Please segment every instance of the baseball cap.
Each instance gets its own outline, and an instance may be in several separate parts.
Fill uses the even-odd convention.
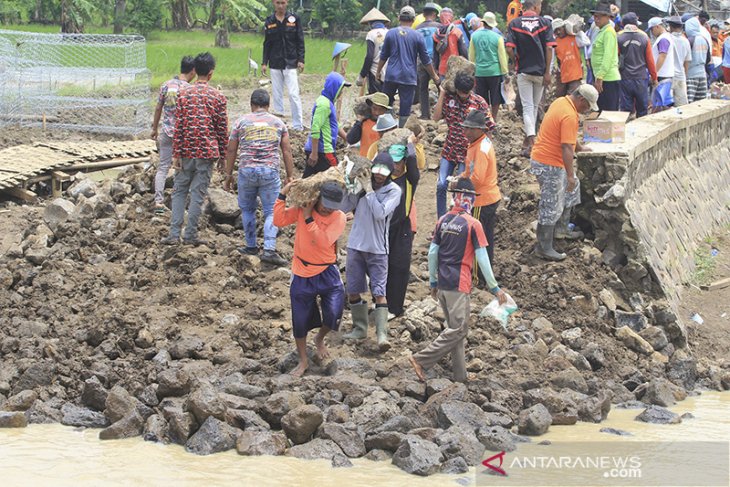
[[[624,14],[621,19],[623,25],[637,25],[635,26],[641,25],[641,23],[636,13],[632,12],[627,12],[629,13]]]
[[[483,16],[482,20],[485,24],[491,28],[495,27],[497,25],[497,21],[496,16],[493,12],[485,12],[484,16]]]
[[[663,19],[659,17],[652,17],[648,22],[647,26],[650,29],[660,25],[663,24]]]
[[[371,172],[378,175],[389,176],[393,172],[394,166],[394,162],[392,156],[387,152],[379,152],[373,161]]]
[[[415,11],[413,7],[407,5],[407,6],[402,7],[399,14],[399,18],[402,19],[415,19],[416,13],[415,15]]]
[[[320,188],[320,196],[322,205],[326,208],[333,210],[339,209],[344,198],[344,191],[340,184],[334,181],[325,181]]]
[[[592,111],[599,111],[599,108],[597,104],[597,101],[599,97],[599,93],[595,87],[589,84],[582,84],[575,92],[589,102],[590,107]]]

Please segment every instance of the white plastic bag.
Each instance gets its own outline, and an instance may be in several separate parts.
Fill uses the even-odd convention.
[[[480,316],[485,317],[491,316],[492,317],[499,321],[503,328],[507,331],[507,325],[509,316],[518,310],[518,306],[512,297],[507,294],[507,299],[504,304],[500,305],[498,300],[495,298],[481,311]]]

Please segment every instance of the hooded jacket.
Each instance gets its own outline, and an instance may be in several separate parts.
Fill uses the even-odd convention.
[[[687,75],[688,78],[702,78],[706,79],[706,75],[705,64],[707,63],[710,49],[710,47],[701,33],[702,28],[697,18],[693,17],[685,23],[685,31],[692,48],[692,53]]]
[[[345,82],[343,76],[336,72],[332,72],[327,75],[321,95],[317,99],[312,111],[312,118],[310,134],[304,148],[306,152],[311,152],[312,148],[312,137],[319,138],[319,153],[334,153],[338,135],[338,124],[336,116],[336,109],[334,103]]]

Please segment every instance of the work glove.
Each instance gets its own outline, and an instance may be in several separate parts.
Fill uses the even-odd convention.
[[[357,180],[363,190],[367,193],[369,193],[373,191],[372,187],[371,178],[369,177],[364,176],[360,176]]]

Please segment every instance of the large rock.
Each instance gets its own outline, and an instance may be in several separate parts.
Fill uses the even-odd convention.
[[[408,473],[423,476],[427,476],[438,472],[440,464],[442,460],[442,455],[438,445],[413,435],[408,435],[402,441],[399,447],[393,456],[392,463],[402,470]]]
[[[697,380],[697,365],[696,360],[688,355],[683,351],[677,351],[672,357],[666,367],[667,377],[669,380],[687,390],[692,390]]]
[[[62,198],[57,198],[46,205],[43,216],[44,220],[50,229],[55,232],[59,225],[69,219],[74,214],[75,206],[72,202]]]
[[[143,432],[143,440],[148,441],[162,443],[169,443],[169,427],[167,422],[160,414],[154,414],[147,419]]]
[[[478,439],[471,428],[467,429],[459,427],[451,427],[436,438],[436,443],[445,459],[452,459],[458,457],[462,457],[470,467],[480,463],[485,449],[484,445]]]
[[[25,390],[8,398],[1,408],[7,411],[25,411],[29,409],[38,398],[38,394],[34,391],[29,390]]]
[[[611,408],[611,403],[612,393],[602,391],[594,396],[576,401],[578,405],[578,416],[581,421],[598,423],[603,421],[606,419]]]
[[[227,423],[237,428],[244,430],[255,430],[266,431],[270,430],[270,425],[254,411],[234,409],[230,408],[226,410],[225,419]]]
[[[157,373],[157,380],[158,384],[157,393],[158,398],[162,399],[166,397],[175,397],[182,396],[190,392],[190,376],[182,369],[172,368],[174,369],[166,369]]]
[[[81,398],[81,403],[86,406],[97,411],[103,411],[106,407],[106,403],[109,392],[104,387],[96,376],[93,376],[84,381]]]
[[[62,425],[91,428],[104,428],[110,424],[104,414],[74,405],[70,403],[65,403],[61,409],[63,416],[61,420]]]
[[[518,420],[518,428],[519,434],[531,436],[538,436],[547,432],[552,422],[552,416],[546,407],[541,404],[537,404],[520,412]]]
[[[486,426],[481,428],[477,432],[477,438],[486,449],[492,451],[514,451],[516,448],[516,443],[514,437],[510,431],[500,426]]]
[[[664,379],[654,379],[649,382],[642,396],[638,398],[647,404],[668,407],[673,405],[676,403],[672,385]]]
[[[452,383],[440,391],[430,396],[426,403],[420,407],[421,414],[434,425],[437,425],[438,412],[441,404],[451,401],[460,401],[467,402],[469,398],[469,394],[465,385],[461,383]],[[429,386],[427,384],[427,394],[429,390]]]
[[[323,415],[320,409],[313,405],[304,405],[292,410],[283,416],[281,420],[281,425],[283,430],[289,439],[295,444],[301,444],[309,441],[314,433],[323,421]]]
[[[375,378],[376,374],[371,364],[367,360],[351,358],[335,358],[327,364],[326,373],[331,376],[344,373],[350,373],[365,378]]]
[[[208,193],[209,205],[210,211],[215,220],[223,222],[233,220],[239,217],[241,212],[236,196],[222,189],[216,188],[209,188]]]
[[[187,358],[200,358],[199,355],[204,348],[204,344],[203,340],[196,336],[184,336],[175,341],[172,345],[169,350],[171,357],[176,360],[179,360]]]
[[[342,455],[343,453],[339,446],[334,441],[316,438],[309,442],[304,444],[294,446],[287,451],[287,455],[306,460],[323,459],[331,460],[336,455]]]
[[[593,342],[589,342],[581,351],[581,353],[588,362],[592,370],[596,371],[604,367],[606,363],[606,358],[603,350],[597,343]]]
[[[447,474],[460,474],[468,472],[469,468],[467,461],[463,457],[457,456],[449,459],[443,463],[440,467],[440,473]]]
[[[189,395],[185,404],[185,409],[194,415],[198,423],[202,425],[211,415],[219,420],[225,420],[226,406],[219,396],[215,389],[210,384],[202,384]]]
[[[568,368],[556,373],[552,375],[550,380],[553,386],[558,389],[566,388],[583,393],[588,393],[588,386],[585,380],[582,376],[579,371],[574,368]]]
[[[669,343],[668,339],[665,332],[660,328],[656,326],[649,326],[639,332],[639,335],[647,341],[651,345],[654,350],[660,350],[666,347]]]
[[[185,445],[186,451],[199,455],[207,455],[233,449],[236,445],[238,430],[212,416],[209,416],[194,435],[190,437]]]
[[[26,416],[30,424],[45,424],[60,423],[62,419],[63,415],[60,410],[63,401],[52,399],[46,402],[39,400],[36,401],[26,413]]]
[[[79,196],[83,196],[87,198],[90,198],[96,195],[99,189],[96,182],[85,175],[76,176],[76,180],[67,190],[68,194],[75,199],[79,198]]]
[[[353,409],[351,416],[351,420],[356,424],[361,427],[366,434],[372,431],[390,418],[399,414],[400,410],[392,397],[381,390],[379,390],[364,398],[363,403],[358,407]]]
[[[281,418],[290,411],[306,404],[301,394],[289,391],[281,391],[275,393],[268,397],[263,406],[261,412],[264,419],[273,427],[277,428],[281,427]]]
[[[47,386],[51,384],[53,380],[55,372],[55,367],[52,363],[46,362],[39,362],[32,365],[25,370],[15,384],[13,388],[13,394],[26,390],[30,390],[40,386]]]
[[[549,354],[550,357],[562,357],[569,361],[572,366],[579,370],[591,370],[591,366],[588,360],[580,353],[561,344],[553,348]]]
[[[0,411],[0,428],[19,428],[26,427],[28,423],[26,416],[23,412],[13,411],[8,412],[6,411]]]
[[[640,354],[646,355],[650,355],[654,350],[649,343],[645,340],[637,333],[628,326],[623,326],[616,331],[617,338],[623,342],[626,347]]]
[[[678,424],[682,421],[679,415],[659,406],[651,405],[636,417],[635,420],[655,424]]]
[[[475,404],[461,401],[450,401],[442,403],[438,411],[437,422],[438,426],[444,429],[448,429],[453,426],[460,426],[471,431],[475,431],[482,426],[488,423],[488,419],[486,414],[480,407]]]
[[[269,455],[283,455],[288,445],[287,439],[283,433],[277,432],[249,430],[240,434],[236,444],[236,448],[239,454],[248,456]]]
[[[395,431],[385,431],[368,435],[365,439],[365,446],[367,450],[377,449],[391,452],[395,452],[399,447],[404,436],[402,433]]]
[[[322,423],[317,434],[319,438],[332,440],[341,448],[345,455],[351,458],[357,458],[365,455],[366,449],[363,435],[359,432],[357,427],[352,423],[343,424],[335,423]]]
[[[99,433],[99,439],[104,440],[129,438],[141,435],[145,424],[141,415],[133,408],[126,416],[113,423],[113,424]]]
[[[181,408],[166,408],[162,410],[164,419],[168,422],[169,437],[172,442],[181,445],[185,445],[190,436],[197,430],[199,426],[192,413],[188,412],[184,412]]]
[[[642,313],[634,312],[626,312],[619,310],[615,310],[615,320],[617,328],[620,328],[626,326],[638,333],[648,326],[648,320]]]
[[[230,394],[249,399],[254,399],[268,395],[269,391],[265,388],[248,384],[241,373],[235,373],[225,378],[221,381],[221,385],[224,392]]]
[[[108,393],[105,405],[104,414],[113,424],[125,417],[132,411],[136,410],[139,401],[128,393],[123,387],[117,385]]]

